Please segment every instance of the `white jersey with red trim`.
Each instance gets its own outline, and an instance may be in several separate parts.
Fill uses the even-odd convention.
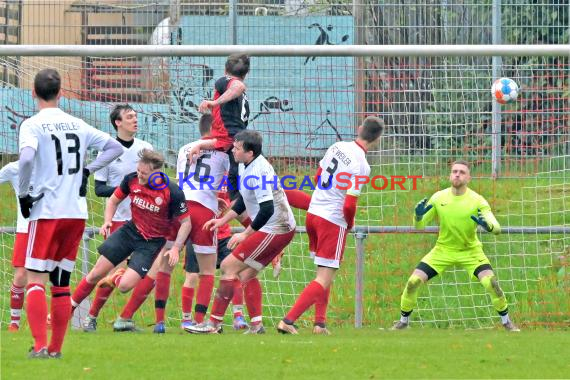
[[[200,140],[184,145],[179,151],[177,162],[177,178],[187,200],[197,202],[211,210],[217,215],[218,213],[218,205],[217,194],[223,179],[227,182],[225,175],[229,168],[229,157],[227,153],[216,150],[201,150],[196,160],[193,162],[187,158],[187,154]]]
[[[243,163],[239,164],[239,190],[244,202],[248,216],[253,221],[257,215],[260,209],[259,204],[269,200],[273,200],[274,212],[267,222],[259,231],[272,234],[282,234],[293,230],[296,226],[294,217],[286,196],[280,185],[280,181],[275,172],[271,164],[261,155],[260,155],[246,166]]]
[[[342,227],[347,227],[347,222],[344,217],[343,208],[346,195],[360,196],[363,185],[361,184],[357,187],[355,181],[357,176],[370,176],[370,167],[366,159],[364,148],[354,141],[350,142],[338,142],[332,145],[327,151],[320,163],[320,167],[322,171],[320,182],[312,195],[308,212],[323,218]]]
[[[43,198],[35,203],[31,211],[30,221],[41,219],[87,219],[88,214],[86,198],[78,196],[82,180],[85,157],[88,147],[101,151],[111,137],[107,134],[92,127],[82,120],[72,116],[57,108],[44,108],[21,124],[19,139],[19,151],[27,147],[33,148],[36,152],[33,165],[35,170],[34,183],[34,194],[44,194]]]
[[[0,184],[10,182],[13,189],[16,195],[17,220],[16,231],[18,233],[28,233],[28,220],[22,216],[20,209],[18,197],[19,179],[18,173],[19,167],[19,161],[14,162],[9,163],[0,169]],[[33,185],[30,185],[30,194],[33,190]],[[32,178],[33,181],[33,175]]]
[[[123,154],[116,159],[107,166],[95,172],[94,179],[97,181],[103,181],[109,186],[115,187],[119,186],[126,175],[137,171],[137,164],[139,160],[138,154],[141,150],[146,149],[153,150],[153,146],[149,143],[139,139],[134,138],[133,144],[128,148],[123,146]],[[128,196],[118,205],[117,210],[114,215],[112,221],[126,221],[131,220],[130,199]]]

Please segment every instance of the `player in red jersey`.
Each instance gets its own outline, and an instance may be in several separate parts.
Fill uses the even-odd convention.
[[[120,202],[128,196],[131,198],[131,206],[132,220],[110,235],[98,249],[101,255],[94,267],[80,283],[72,296],[72,302],[75,308],[94,289],[98,282],[103,286],[117,287],[121,292],[127,292],[136,286],[146,275],[166,241],[173,220],[179,220],[180,226],[174,244],[165,254],[171,266],[175,265],[179,258],[179,251],[190,233],[191,223],[183,193],[174,183],[169,183],[167,178],[160,171],[164,164],[164,158],[160,153],[144,149],[139,154],[140,159],[137,168],[137,172],[127,175],[108,201],[108,206],[105,211],[105,221],[100,231],[105,237],[112,226],[112,218]],[[129,256],[128,270],[118,270],[111,276],[103,277]]]
[[[315,304],[315,317],[313,334],[331,334],[326,327],[326,312],[331,287],[343,257],[347,232],[353,227],[358,197],[361,192],[361,184],[358,184],[357,176],[369,176],[371,170],[364,154],[380,139],[384,126],[383,121],[376,117],[367,117],[359,128],[356,140],[351,142],[337,142],[330,147],[321,161],[317,174],[318,187],[312,195],[306,221],[310,252],[317,267],[316,279],[308,284],[284,319],[279,322],[277,330],[282,333],[298,334],[294,323],[308,308]],[[347,190],[346,182],[350,180],[350,186]],[[339,182],[339,177],[343,177],[343,181]]]
[[[117,186],[119,186],[126,175],[137,170],[138,154],[142,149],[153,149],[152,145],[135,137],[138,130],[137,112],[129,104],[119,104],[114,107],[110,113],[110,120],[113,127],[117,133],[116,140],[123,146],[123,154],[106,167],[96,172],[94,176],[95,182],[95,194],[99,197],[111,197]],[[94,298],[88,313],[83,323],[83,331],[88,332],[96,332],[98,315],[113,291],[113,287],[105,288],[99,287],[96,291]],[[130,198],[125,198],[119,205],[112,219],[112,227],[109,229],[111,234],[117,230],[131,218],[130,203]],[[125,263],[119,267],[125,266]]]
[[[189,159],[194,160],[201,150],[213,149],[226,152],[230,158],[229,183],[229,190],[232,201],[238,197],[237,183],[238,167],[231,152],[235,135],[247,127],[250,112],[246,92],[245,78],[249,71],[250,61],[248,55],[234,54],[228,57],[225,66],[225,75],[215,82],[214,100],[204,100],[198,108],[201,113],[211,112],[213,118],[212,123],[211,138],[203,141],[193,147],[188,153]]]
[[[30,220],[25,266],[27,271],[27,296],[26,313],[34,340],[34,346],[29,354],[29,358],[61,357],[61,351],[70,315],[70,277],[74,267],[79,244],[83,235],[87,213],[86,190],[89,174],[107,165],[122,153],[122,147],[107,134],[92,127],[83,121],[64,112],[57,106],[61,93],[61,77],[55,69],[43,69],[36,74],[32,94],[38,102],[39,112],[21,124],[19,139],[20,156],[19,165],[19,202],[22,215]],[[47,343],[47,306],[45,288],[48,277],[52,285],[51,317],[52,333],[49,347]],[[104,152],[87,166],[83,166],[88,148],[97,149]],[[33,174],[33,189],[30,193],[30,183]]]

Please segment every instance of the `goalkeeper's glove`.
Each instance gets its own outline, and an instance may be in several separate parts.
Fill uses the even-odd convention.
[[[415,208],[415,213],[416,221],[421,221],[423,217],[433,206],[432,204],[427,205],[428,200],[426,199],[428,198],[424,198],[424,199],[417,203],[416,207]]]
[[[480,209],[478,209],[478,216],[476,217],[472,215],[471,214],[471,219],[476,223],[479,225],[488,232],[492,232],[494,228],[493,225],[491,225],[487,222],[482,214]]]
[[[39,201],[42,197],[43,199],[44,194],[43,193],[35,197],[33,197],[29,194],[25,196],[21,197],[19,197],[19,203],[20,209],[22,216],[26,219],[30,217],[31,210],[35,202]]]
[[[87,193],[87,189],[88,181],[90,175],[90,171],[86,168],[84,168],[83,171],[82,178],[82,182],[79,191],[79,196],[81,197],[85,197]]]

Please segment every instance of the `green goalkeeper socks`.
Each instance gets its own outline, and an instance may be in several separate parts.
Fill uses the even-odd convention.
[[[418,294],[419,288],[422,284],[422,280],[419,276],[412,274],[408,280],[405,288],[401,297],[401,310],[404,312],[411,312],[415,307],[417,303]]]
[[[502,290],[499,285],[496,277],[494,275],[483,277],[480,281],[487,292],[491,297],[492,303],[496,311],[500,314],[507,310],[507,303],[506,298]]]

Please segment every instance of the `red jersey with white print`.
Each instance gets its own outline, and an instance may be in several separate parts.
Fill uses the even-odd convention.
[[[356,176],[370,176],[370,167],[366,159],[364,148],[355,141],[349,142],[338,142],[334,144],[328,149],[320,163],[320,167],[322,171],[319,185],[311,196],[311,200],[308,212],[325,219],[341,227],[347,227],[347,222],[344,217],[343,208],[346,195],[360,196],[363,185],[359,184],[357,189],[356,182]]]
[[[155,189],[151,188],[145,184],[140,184],[136,173],[131,173],[125,177],[120,186],[115,190],[114,195],[122,200],[129,196],[131,201],[131,205],[132,221],[141,235],[146,239],[164,237],[168,236],[172,220],[176,219],[180,220],[188,216],[188,211],[184,194],[174,183],[169,183],[169,185],[163,189]]]

